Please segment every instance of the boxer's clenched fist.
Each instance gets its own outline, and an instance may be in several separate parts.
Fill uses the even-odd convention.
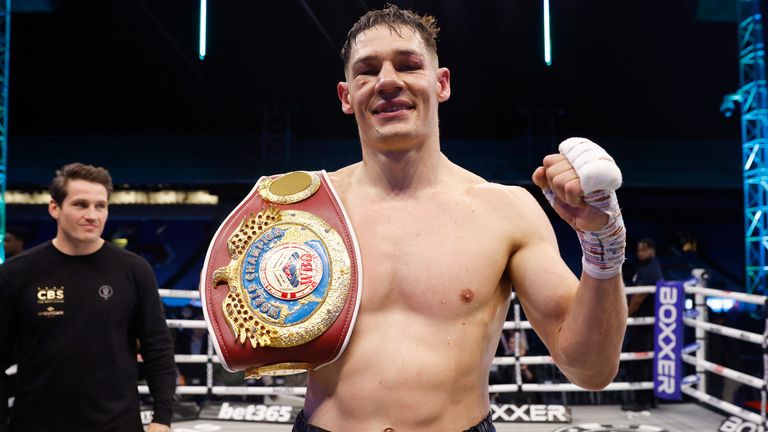
[[[624,258],[625,236],[624,227],[615,191],[621,185],[622,179],[620,170],[606,151],[596,144],[584,138],[569,138],[561,143],[559,147],[560,153],[546,156],[541,166],[536,169],[532,177],[534,183],[541,188],[551,205],[562,218],[577,230],[584,252],[585,271],[595,277],[602,278],[611,277],[619,273]]]

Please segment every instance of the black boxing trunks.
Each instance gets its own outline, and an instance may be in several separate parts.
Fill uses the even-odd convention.
[[[298,414],[292,430],[292,432],[332,432],[332,431],[314,426],[308,423],[302,409]],[[461,432],[496,432],[495,426],[492,424],[491,415],[489,412],[488,416],[476,425]]]
[[[244,370],[247,377],[290,374],[318,368],[340,357],[349,341],[359,306],[362,280],[360,253],[350,222],[325,172],[306,172],[300,171],[272,177],[262,177],[249,194],[222,223],[209,247],[201,275],[200,291],[206,323],[223,368],[232,371]]]

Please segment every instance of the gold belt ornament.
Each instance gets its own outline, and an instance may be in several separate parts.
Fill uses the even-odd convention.
[[[340,234],[321,218],[309,212],[290,209],[290,205],[309,198],[318,190],[320,179],[317,174],[300,171],[273,178],[264,178],[256,188],[267,206],[255,215],[251,212],[228,238],[227,249],[230,260],[229,264],[214,271],[212,276],[214,287],[222,282],[229,286],[229,291],[221,306],[225,318],[236,339],[243,345],[248,339],[252,347],[292,347],[311,341],[326,331],[337,318],[344,307],[350,284],[350,259]],[[287,207],[282,209],[272,204],[279,204]]]

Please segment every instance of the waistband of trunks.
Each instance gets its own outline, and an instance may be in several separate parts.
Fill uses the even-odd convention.
[[[332,431],[314,426],[308,423],[303,410],[298,413],[292,432],[330,432]],[[462,432],[497,432],[492,422],[491,414],[489,413],[483,420],[476,425]]]

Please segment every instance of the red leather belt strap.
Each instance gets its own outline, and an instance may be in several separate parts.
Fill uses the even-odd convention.
[[[353,328],[359,304],[362,280],[360,254],[351,225],[325,171],[311,173],[301,172],[272,177],[263,177],[248,195],[223,222],[210,244],[201,276],[200,291],[207,326],[223,366],[230,371],[245,370],[248,376],[287,374],[317,368],[338,358],[346,347]]]

